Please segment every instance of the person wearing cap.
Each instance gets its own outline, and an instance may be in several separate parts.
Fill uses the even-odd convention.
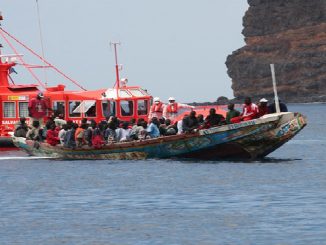
[[[38,121],[40,125],[40,127],[43,127],[44,125],[44,117],[46,116],[48,108],[49,109],[50,109],[46,101],[42,92],[37,93],[37,97],[30,100],[28,106],[29,115],[30,119],[30,123],[33,124],[34,121]]]
[[[161,101],[159,97],[155,97],[153,101],[154,102],[150,109],[149,118],[150,121],[153,117],[159,118],[157,119],[161,119],[163,117],[164,103],[162,102]]]
[[[261,117],[266,114],[269,114],[269,109],[267,104],[268,102],[268,100],[264,98],[263,98],[261,99],[260,99],[258,107],[258,116],[256,117]]]
[[[179,110],[182,109],[186,108],[187,109],[191,109],[195,107],[185,104],[178,103],[176,102],[174,97],[170,97],[168,100],[169,102],[164,108],[163,113],[163,117],[166,119],[170,119],[173,123],[178,115]]]

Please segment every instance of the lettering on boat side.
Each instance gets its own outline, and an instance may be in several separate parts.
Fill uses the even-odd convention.
[[[17,120],[3,120],[2,123],[4,125],[8,125],[15,124],[19,121]]]
[[[237,129],[237,128],[249,126],[257,124],[254,122],[256,121],[250,120],[252,121],[247,121],[242,123],[234,124],[232,124],[228,125],[228,128],[231,129]]]
[[[9,95],[8,98],[8,100],[17,100],[22,101],[30,99],[29,98],[29,96],[21,96],[13,95]]]
[[[256,125],[256,122],[252,120],[253,121],[248,121],[240,123],[227,125],[229,130],[237,129],[240,128],[253,125]],[[215,127],[215,128],[206,129],[204,130],[200,130],[200,135],[206,135],[224,131],[225,130],[221,130],[219,127]]]

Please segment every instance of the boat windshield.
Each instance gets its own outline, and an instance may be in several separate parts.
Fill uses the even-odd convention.
[[[79,106],[76,107],[73,111],[73,113],[87,113],[89,109],[93,106],[94,106],[96,101],[94,100],[84,100],[86,101],[82,101]]]

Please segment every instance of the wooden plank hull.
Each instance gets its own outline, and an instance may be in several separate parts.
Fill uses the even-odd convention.
[[[302,129],[306,123],[305,118],[299,114],[289,113],[283,113],[281,114],[274,114],[265,118],[246,122],[218,127],[205,130],[201,130],[196,133],[162,137],[140,141],[136,141],[120,143],[114,143],[106,145],[99,149],[91,148],[87,146],[76,149],[71,149],[58,146],[53,147],[45,143],[40,143],[18,138],[14,138],[15,145],[29,153],[30,155],[74,160],[85,159],[130,159],[134,160],[150,158],[169,158],[173,157],[207,159],[232,159],[255,158],[265,156],[286,142]]]

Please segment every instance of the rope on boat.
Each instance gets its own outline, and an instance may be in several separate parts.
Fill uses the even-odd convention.
[[[4,33],[9,37],[26,49],[34,55],[61,75],[68,80],[77,86],[81,89],[85,91],[87,91],[88,90],[83,87],[76,81],[69,77],[58,69],[58,68],[48,62],[42,57],[36,53],[30,48],[21,42],[16,38],[6,31],[1,27],[0,28],[0,32],[1,34],[9,45],[14,49],[14,48],[7,39],[4,34]],[[43,85],[41,86],[45,88],[45,86],[40,80],[36,78],[37,81]],[[33,73],[30,68],[25,67],[31,72],[32,75]],[[18,59],[20,59],[23,64],[25,62],[20,58]],[[35,74],[33,76],[35,79]]]
[[[3,38],[11,48],[17,56],[17,57],[22,63],[26,69],[30,72],[33,77],[44,89],[46,88],[44,84],[41,81],[30,68],[26,66],[24,61],[21,56],[20,56],[15,48],[10,42],[6,36],[3,34],[6,33],[10,38],[10,33],[9,35],[6,31],[5,32],[1,26],[0,28],[0,33]],[[14,37],[13,39],[15,40]]]
[[[38,19],[39,33],[41,46],[42,56],[43,57],[45,58],[44,46],[43,39],[41,24],[40,11],[39,7],[38,0],[36,0],[37,10]],[[47,73],[46,74],[46,70],[44,67],[43,72],[44,72],[45,84],[46,85],[48,84]]]

